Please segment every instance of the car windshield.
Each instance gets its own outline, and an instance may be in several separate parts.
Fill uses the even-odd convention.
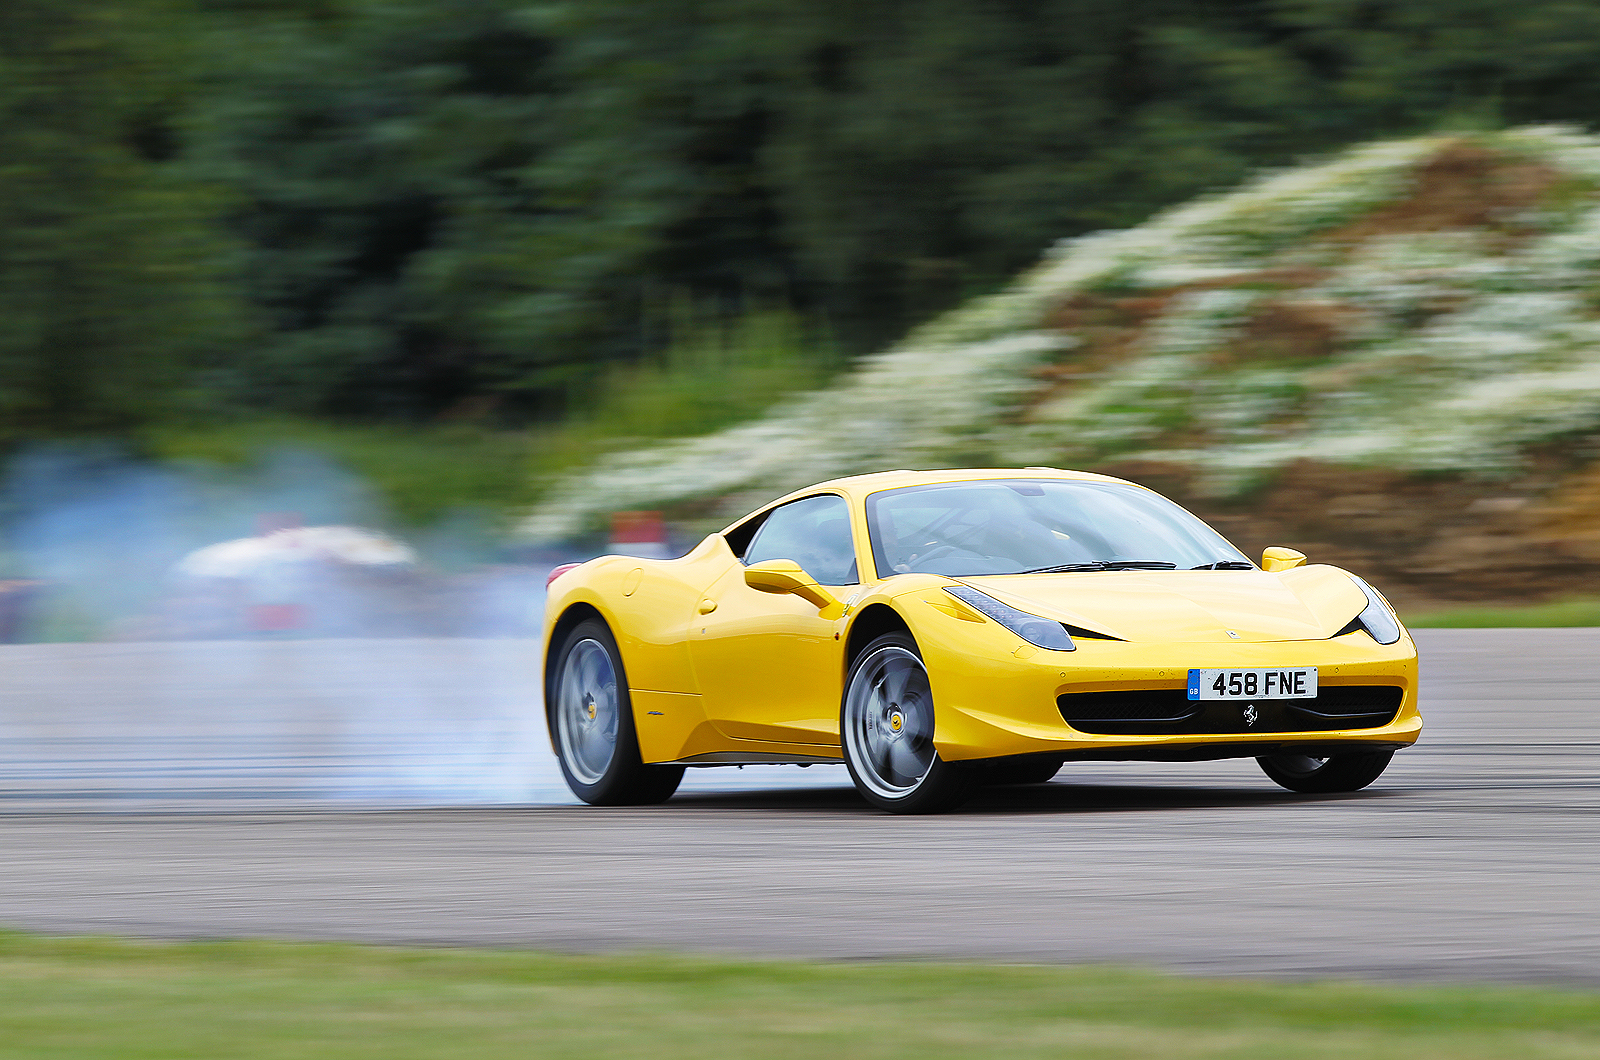
[[[1245,557],[1210,527],[1160,495],[1130,484],[1097,481],[1006,479],[907,487],[870,494],[866,506],[873,556],[880,576],[916,572],[958,577],[1022,573],[1060,567],[1107,569],[1122,564],[1185,569],[1226,564],[1253,567]]]

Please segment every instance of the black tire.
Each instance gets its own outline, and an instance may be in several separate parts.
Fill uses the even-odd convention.
[[[684,774],[684,767],[642,764],[625,672],[614,637],[603,621],[589,618],[569,631],[553,658],[552,677],[547,685],[547,725],[567,785],[579,799],[592,805],[644,805],[660,803],[674,794]],[[575,694],[584,697],[568,702]]]
[[[1384,771],[1393,757],[1393,750],[1335,755],[1325,759],[1289,754],[1261,757],[1256,760],[1265,774],[1276,783],[1292,791],[1315,794],[1349,792],[1359,790],[1374,782]]]
[[[967,800],[975,788],[973,771],[943,761],[932,746],[934,707],[917,643],[908,634],[896,632],[880,636],[866,646],[851,665],[841,705],[840,731],[845,760],[857,789],[871,805],[894,814],[933,814],[953,809]],[[890,700],[887,688],[899,680],[898,702]],[[902,771],[897,768],[901,762],[915,763]]]
[[[1062,769],[1063,759],[1028,757],[987,761],[967,767],[975,773],[977,783],[987,786],[1014,786],[1043,784],[1051,780]]]

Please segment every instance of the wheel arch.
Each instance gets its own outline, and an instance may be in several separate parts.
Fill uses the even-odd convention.
[[[973,774],[964,767],[942,762],[937,751],[937,732],[928,734],[934,751],[922,776],[912,781],[909,788],[897,787],[893,779],[884,779],[872,761],[872,753],[858,753],[856,735],[864,731],[852,718],[847,675],[847,687],[840,714],[840,743],[847,767],[859,792],[873,805],[893,813],[935,813],[954,808],[967,798],[973,787]],[[847,667],[852,671],[870,644],[887,634],[902,634],[916,655],[922,654],[915,634],[905,616],[887,603],[875,601],[863,609],[850,628],[845,654]],[[939,724],[936,704],[931,720],[935,730]]]
[[[845,675],[849,674],[851,668],[865,647],[878,637],[890,632],[903,632],[915,639],[908,623],[900,613],[886,603],[875,602],[862,610],[850,626],[843,662]]]
[[[548,719],[553,690],[554,675],[553,664],[553,653],[560,647],[571,630],[586,620],[593,619],[602,623],[610,630],[611,624],[597,607],[587,602],[577,601],[568,606],[552,624],[545,648],[543,663],[543,683],[545,712]]]

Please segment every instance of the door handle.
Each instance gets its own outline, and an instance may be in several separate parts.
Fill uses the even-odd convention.
[[[698,613],[703,615],[714,612],[717,608],[717,604],[713,599],[705,598],[700,601],[698,608]]]

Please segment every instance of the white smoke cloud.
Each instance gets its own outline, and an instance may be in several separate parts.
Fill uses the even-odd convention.
[[[514,563],[499,553],[483,519],[464,512],[405,536],[422,558],[413,575],[363,584],[326,565],[306,568],[311,581],[300,595],[315,618],[296,630],[179,636],[183,608],[194,603],[173,567],[198,548],[255,534],[262,517],[296,513],[303,522],[394,529],[374,491],[357,477],[314,455],[281,451],[243,469],[146,463],[105,448],[40,449],[13,461],[0,492],[6,575],[45,583],[38,611],[22,628],[38,643],[0,645],[0,807],[125,807],[403,806],[572,803],[547,740],[540,691],[540,623],[548,564]],[[689,771],[684,792],[845,786],[843,769],[764,768]],[[451,635],[413,635],[430,625]]]

